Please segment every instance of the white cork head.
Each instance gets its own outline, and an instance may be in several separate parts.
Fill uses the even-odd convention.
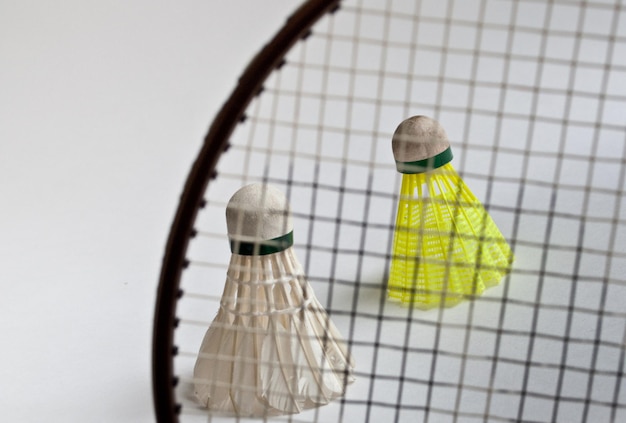
[[[438,122],[431,118],[424,116],[413,116],[403,121],[397,128],[394,133],[392,141],[392,149],[396,163],[403,163],[416,162],[431,159],[445,152],[450,148],[450,144],[446,132]],[[402,171],[399,166],[397,170]]]
[[[293,223],[287,198],[280,190],[273,186],[259,183],[255,183],[242,187],[231,198],[226,209],[227,228],[230,239],[248,242],[272,240],[290,233],[293,229]]]

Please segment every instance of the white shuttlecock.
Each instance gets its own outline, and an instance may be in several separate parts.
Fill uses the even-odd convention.
[[[280,190],[265,184],[252,184],[242,188],[233,195],[226,209],[227,224],[232,254],[220,307],[203,340],[194,370],[195,395],[204,406],[216,411],[256,417],[296,413],[305,409],[323,405],[344,394],[347,384],[353,381],[353,361],[340,334],[313,293],[293,250],[293,225],[287,200]]]

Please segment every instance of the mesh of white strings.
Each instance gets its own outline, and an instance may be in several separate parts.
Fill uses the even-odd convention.
[[[340,400],[295,415],[264,418],[270,421],[316,422],[367,421],[483,422],[626,421],[626,379],[624,375],[626,333],[626,203],[624,192],[626,157],[626,11],[620,1],[449,0],[345,1],[339,11],[320,20],[310,37],[290,51],[286,65],[271,75],[262,94],[249,107],[246,121],[238,127],[205,196],[207,204],[196,219],[197,236],[191,241],[178,309],[176,374],[180,379],[176,395],[182,406],[181,421],[218,422],[233,419],[209,413],[193,397],[193,366],[204,334],[221,306],[233,309],[236,301],[223,296],[231,259],[224,212],[229,197],[250,182],[268,182],[283,190],[290,202],[294,221],[294,250],[302,267],[301,276],[344,338],[355,360],[354,381]],[[422,311],[387,301],[386,287],[400,183],[391,151],[391,137],[400,120],[417,113],[435,118],[446,128],[454,154],[453,164],[469,188],[480,199],[516,253],[512,272],[498,285],[477,298],[452,307]],[[296,313],[309,303],[261,304],[255,314]],[[271,276],[270,283],[282,281],[282,276]]]

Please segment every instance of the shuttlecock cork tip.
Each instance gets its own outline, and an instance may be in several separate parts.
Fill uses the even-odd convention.
[[[231,198],[226,209],[226,215],[228,235],[231,243],[231,249],[233,253],[249,255],[262,255],[282,251],[293,244],[292,236],[293,224],[289,204],[285,195],[277,188],[271,185],[259,183],[255,183],[242,187]]]
[[[392,148],[398,172],[405,173],[423,173],[440,167],[451,161],[452,157],[449,140],[443,127],[435,120],[426,116],[413,116],[400,123],[393,134],[392,143]]]

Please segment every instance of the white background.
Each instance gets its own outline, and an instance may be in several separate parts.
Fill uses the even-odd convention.
[[[182,186],[210,122],[234,86],[244,67],[298,5],[295,1],[234,0],[219,2],[193,1],[26,1],[0,1],[0,414],[5,422],[151,422],[153,418],[150,378],[150,350],[153,310],[161,257]]]

